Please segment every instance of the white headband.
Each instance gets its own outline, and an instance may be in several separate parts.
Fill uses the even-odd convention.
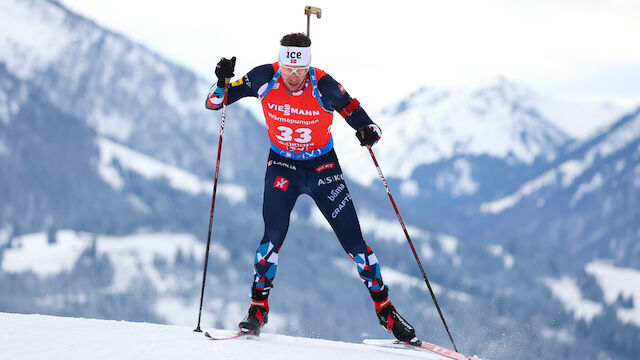
[[[310,64],[311,56],[310,47],[280,46],[279,61],[281,65],[288,66],[309,66]]]

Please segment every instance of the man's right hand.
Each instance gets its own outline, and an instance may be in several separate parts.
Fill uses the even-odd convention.
[[[230,59],[222,58],[217,65],[215,70],[215,74],[218,78],[217,85],[220,88],[224,88],[225,84],[225,79],[234,77],[234,71],[236,60],[235,56]]]

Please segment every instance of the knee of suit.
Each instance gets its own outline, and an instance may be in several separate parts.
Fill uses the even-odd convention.
[[[264,236],[261,242],[261,244],[270,243],[279,248],[283,242],[286,235],[286,231],[278,230],[269,230],[265,231]]]

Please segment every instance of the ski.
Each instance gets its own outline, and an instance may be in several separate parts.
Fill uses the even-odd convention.
[[[228,335],[215,336],[208,333],[210,332],[205,332],[205,337],[211,340],[227,340],[241,338],[256,338],[257,336],[256,334],[250,333],[240,331],[235,333]]]
[[[393,348],[420,350],[425,350],[442,356],[450,359],[459,360],[468,360],[479,359],[476,357],[471,357],[424,341],[419,340],[415,343],[406,343],[390,339],[364,339],[363,343],[371,345]]]

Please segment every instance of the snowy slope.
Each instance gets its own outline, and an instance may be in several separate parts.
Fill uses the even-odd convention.
[[[421,351],[381,348],[368,345],[270,334],[264,334],[258,339],[246,339],[215,342],[208,340],[200,333],[193,332],[193,327],[186,327],[116,321],[0,313],[0,322],[3,328],[0,343],[3,358],[27,360],[62,359],[144,359],[155,360],[212,358],[229,360],[266,359],[305,359],[310,360],[343,359],[380,360],[398,359],[417,359],[440,360],[448,358],[442,356]],[[38,344],[34,348],[34,340]]]

